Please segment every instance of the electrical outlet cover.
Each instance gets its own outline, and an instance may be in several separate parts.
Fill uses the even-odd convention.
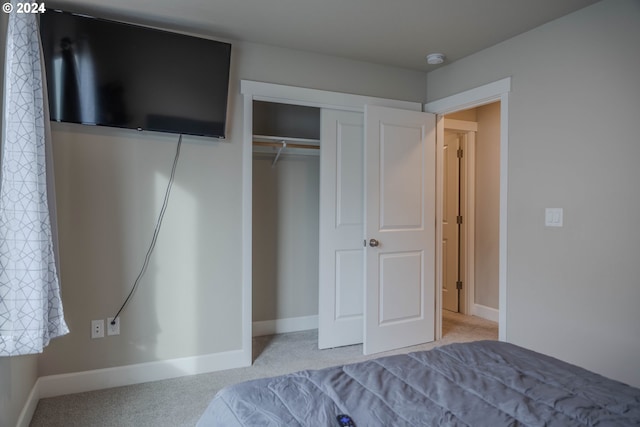
[[[100,319],[101,320],[92,320],[91,323],[91,338],[94,339],[99,338],[103,338],[104,336],[104,320]]]
[[[107,318],[107,335],[111,336],[114,335],[119,335],[120,333],[120,317],[115,318],[115,324],[112,324],[113,318]]]

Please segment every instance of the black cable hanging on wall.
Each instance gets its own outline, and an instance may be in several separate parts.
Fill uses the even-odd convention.
[[[131,290],[120,308],[110,323],[115,326],[116,320],[127,305],[138,286],[148,266],[152,254],[161,228],[164,216],[168,203],[172,186],[174,181],[175,173],[177,166],[181,148],[183,135],[180,134],[174,158],[169,181],[165,193],[163,202],[153,234],[151,242],[148,249],[141,269],[136,279],[135,280]]]

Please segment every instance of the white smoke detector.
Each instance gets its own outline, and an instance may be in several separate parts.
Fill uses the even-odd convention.
[[[428,54],[426,57],[428,64],[435,65],[441,64],[443,63],[445,59],[445,55],[441,53],[431,53],[433,54]]]

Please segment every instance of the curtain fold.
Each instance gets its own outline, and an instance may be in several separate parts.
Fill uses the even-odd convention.
[[[4,125],[0,160],[0,356],[40,353],[50,340],[69,332],[63,316],[57,264],[57,248],[55,220],[55,199],[53,191],[52,151],[50,134],[46,82],[36,15],[11,13],[9,17],[5,60]]]

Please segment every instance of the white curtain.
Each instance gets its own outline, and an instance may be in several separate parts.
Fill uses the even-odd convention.
[[[0,356],[40,353],[50,340],[69,332],[64,320],[57,267],[57,240],[55,224],[55,200],[53,189],[52,153],[45,79],[37,20],[35,14],[18,14],[14,12],[9,15],[5,63],[5,82],[2,145],[0,159]]]

